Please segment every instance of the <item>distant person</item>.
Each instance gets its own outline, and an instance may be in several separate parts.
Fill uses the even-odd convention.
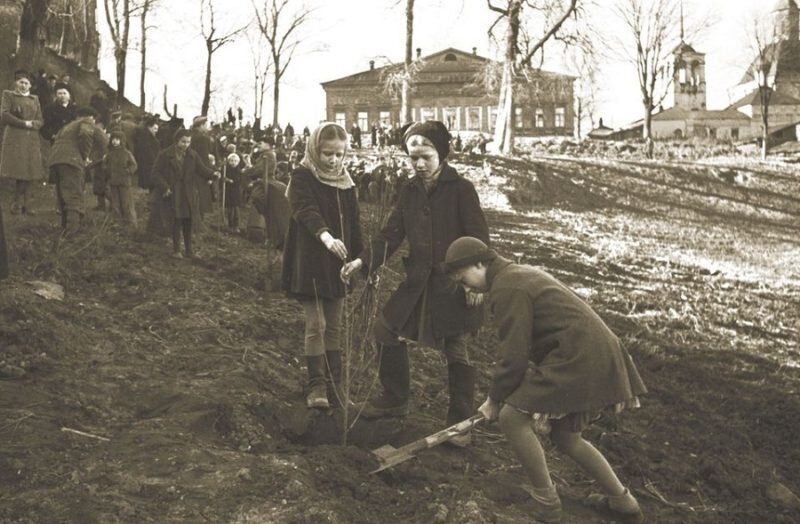
[[[197,153],[198,157],[205,168],[209,171],[213,171],[215,159],[214,154],[215,150],[214,141],[210,135],[210,129],[208,118],[202,115],[194,118],[192,123],[191,134],[191,149]],[[203,216],[211,212],[213,208],[214,196],[214,191],[210,180],[206,181],[202,181],[198,179],[199,211],[200,214],[194,218],[196,222],[195,227],[199,226]]]
[[[291,123],[287,122],[287,124],[284,130],[285,142],[287,144],[291,144],[293,143],[293,139],[295,134],[294,129]]]
[[[361,130],[359,126],[355,123],[353,123],[350,133],[352,138],[353,147],[359,149],[363,148],[362,147],[361,134]]]
[[[196,152],[190,148],[192,138],[190,130],[180,129],[176,132],[174,145],[161,151],[156,159],[152,174],[155,191],[167,204],[171,210],[173,221],[172,238],[173,258],[196,258],[197,255],[193,249],[192,236],[193,221],[200,220],[200,199],[198,187],[207,185],[207,181],[220,176],[207,167]],[[183,240],[184,250],[181,254],[181,236]]]
[[[343,299],[349,290],[339,276],[344,261],[362,249],[360,218],[355,185],[344,166],[344,158],[348,145],[348,137],[345,129],[334,123],[327,122],[320,125],[312,134],[307,143],[305,156],[300,165],[292,174],[288,190],[291,218],[283,252],[282,289],[290,296],[299,300],[304,310],[305,324],[304,352],[308,377],[305,399],[308,408],[328,408],[331,402],[342,400],[338,387],[341,377],[341,356],[340,339],[342,332]],[[326,385],[326,374],[330,375],[333,385],[330,394]]]
[[[224,189],[224,202],[225,216],[228,228],[234,232],[239,232],[240,222],[240,209],[242,197],[242,162],[241,158],[235,151],[235,147],[232,143],[230,147],[234,149],[227,155],[223,182],[225,184]]]
[[[134,156],[126,147],[127,138],[122,131],[115,131],[111,133],[107,155],[103,158],[102,169],[106,172],[109,186],[109,196],[111,203],[111,211],[118,214],[123,224],[131,226],[136,225],[136,215],[131,191],[136,172],[137,166]]]
[[[148,115],[134,131],[134,142],[135,146],[133,151],[137,164],[137,181],[139,187],[151,191],[153,186],[151,178],[151,172],[157,156],[161,148],[157,136],[160,124],[157,116],[153,115]]]
[[[44,123],[40,131],[41,136],[51,145],[57,133],[67,124],[76,118],[77,107],[72,100],[71,93],[67,85],[59,82],[55,87],[55,100],[44,107],[43,112]]]
[[[33,214],[30,199],[32,184],[43,180],[44,174],[40,140],[38,132],[43,125],[43,114],[37,97],[31,93],[33,76],[25,70],[16,70],[15,75],[15,90],[3,90],[0,105],[0,121],[4,126],[0,151],[0,177],[15,180],[14,198],[11,210],[11,214]]]
[[[105,128],[108,129],[111,117],[111,111],[108,99],[102,88],[97,88],[90,98],[90,106],[97,112],[97,122]]]
[[[479,410],[488,421],[496,420],[533,486],[530,491],[535,509],[532,516],[540,522],[562,522],[561,501],[550,477],[544,451],[536,433],[548,434],[556,449],[573,459],[603,493],[589,496],[588,505],[611,513],[622,522],[644,522],[637,499],[623,485],[601,452],[582,437],[582,433],[605,409],[614,412],[639,406],[638,396],[647,392],[632,359],[617,337],[588,305],[567,287],[548,273],[528,265],[516,264],[498,255],[479,239],[463,236],[450,244],[445,257],[445,268],[455,283],[476,293],[488,293],[486,303],[499,338],[498,353],[488,397]]]
[[[107,148],[107,140],[105,132],[94,122],[97,114],[93,108],[84,107],[76,110],[76,119],[68,124],[56,135],[48,161],[48,165],[55,180],[62,228],[65,235],[73,234],[79,229],[84,213],[84,194],[85,175],[87,166],[104,155]]]

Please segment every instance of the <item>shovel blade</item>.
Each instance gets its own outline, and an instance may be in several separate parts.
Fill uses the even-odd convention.
[[[372,474],[388,469],[415,457],[415,455],[396,448],[390,445],[385,445],[372,451],[373,455],[377,457],[380,467],[370,472]]]

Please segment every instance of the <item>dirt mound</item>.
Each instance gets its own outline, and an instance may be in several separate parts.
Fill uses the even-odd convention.
[[[269,290],[265,248],[211,227],[199,236],[199,261],[171,259],[166,241],[123,229],[102,214],[88,215],[85,231],[66,242],[58,241],[50,194],[40,192],[35,217],[8,216],[14,276],[0,287],[0,522],[415,522],[466,523],[526,521],[530,508],[523,475],[495,426],[477,428],[472,446],[463,450],[440,447],[378,475],[368,475],[376,463],[368,450],[385,442],[398,446],[441,429],[447,404],[444,356],[430,348],[412,348],[413,413],[402,422],[355,423],[342,447],[342,427],[351,425],[355,413],[309,412],[302,406],[302,317],[299,305]],[[800,352],[798,345],[798,240],[788,229],[797,216],[795,179],[769,172],[754,172],[748,185],[730,187],[708,167],[692,169],[543,160],[469,160],[457,160],[476,183],[494,176],[485,187],[508,199],[488,214],[495,247],[509,256],[547,268],[585,297],[619,334],[632,353],[651,391],[640,410],[602,421],[588,432],[639,498],[651,523],[798,522],[800,515],[778,486],[800,493],[800,457],[796,449]],[[580,504],[593,487],[566,459],[548,450],[554,478],[563,495],[568,523],[600,522],[601,517]],[[400,277],[396,256],[377,289],[358,288],[348,301],[352,330],[359,331]],[[375,390],[374,351],[357,332],[351,342],[353,400],[360,402]],[[469,345],[479,371],[479,392],[487,392],[496,348],[493,334],[484,331]],[[34,293],[33,280],[62,285],[64,300],[48,300]],[[140,216],[144,216],[145,195],[137,195]]]

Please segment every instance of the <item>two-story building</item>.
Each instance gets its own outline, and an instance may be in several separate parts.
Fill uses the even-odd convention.
[[[489,88],[483,80],[492,74],[491,70],[498,63],[477,54],[476,49],[471,53],[451,48],[423,57],[418,48],[411,83],[411,97],[412,117],[415,121],[438,120],[444,122],[453,133],[492,133],[495,124],[498,98],[497,87]],[[326,115],[328,120],[336,122],[349,130],[355,122],[365,133],[375,123],[390,127],[400,124],[400,99],[397,89],[392,89],[392,79],[403,71],[403,64],[392,64],[377,68],[372,60],[368,69],[352,75],[322,83],[326,96]],[[514,113],[515,132],[517,136],[572,135],[574,126],[573,89],[574,77],[542,70],[534,70],[526,77],[517,78]]]

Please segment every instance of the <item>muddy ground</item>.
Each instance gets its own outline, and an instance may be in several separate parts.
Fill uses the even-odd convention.
[[[370,476],[376,463],[368,450],[390,441],[397,446],[440,429],[446,407],[445,364],[436,349],[412,349],[413,414],[399,422],[355,423],[344,447],[340,412],[308,413],[302,405],[302,316],[299,306],[271,289],[265,247],[211,226],[200,236],[200,261],[172,260],[167,241],[123,228],[100,212],[90,212],[84,232],[66,242],[58,242],[52,193],[39,188],[33,218],[9,215],[9,185],[2,186],[2,203],[12,248],[13,277],[0,284],[0,522],[439,523],[529,522],[525,480],[495,425],[476,429],[472,446],[461,451],[441,446],[386,472]],[[800,432],[800,174],[788,167],[634,163],[556,158],[540,161],[461,158],[455,164],[479,186],[497,250],[514,259],[543,266],[582,294],[627,344],[650,390],[640,409],[600,421],[586,435],[599,446],[641,502],[649,523],[800,523],[800,449],[797,445]],[[375,289],[359,286],[348,301],[353,401],[360,402],[374,390],[372,352],[360,335],[382,297],[399,280],[397,256]],[[593,486],[563,457],[547,449],[569,523],[604,522],[603,517],[580,505]],[[487,393],[495,346],[492,333],[483,330],[470,346],[480,371],[479,397]],[[34,293],[36,280],[63,285],[64,300],[48,300]],[[137,195],[140,215],[146,213],[146,197]],[[374,206],[364,206],[365,218],[380,214]]]

